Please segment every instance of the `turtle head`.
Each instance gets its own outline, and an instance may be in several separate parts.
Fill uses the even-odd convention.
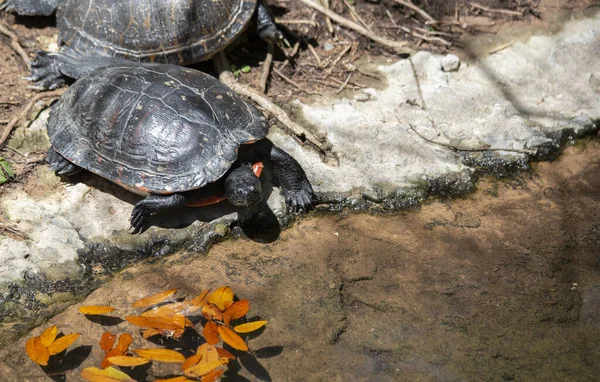
[[[258,177],[253,173],[251,165],[242,165],[231,172],[227,177],[225,181],[225,194],[230,203],[237,206],[248,206],[258,203],[262,198],[263,193],[261,183]]]

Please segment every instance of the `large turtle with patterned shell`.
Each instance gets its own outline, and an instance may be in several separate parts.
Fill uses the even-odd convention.
[[[258,110],[213,77],[195,70],[169,64],[142,64],[121,60],[104,58],[105,66],[83,75],[67,90],[52,108],[48,123],[48,132],[52,146],[48,152],[46,160],[59,175],[69,175],[84,169],[101,176],[135,193],[146,196],[134,206],[130,222],[134,233],[142,232],[151,214],[176,207],[205,205],[227,198],[233,205],[244,206],[255,204],[262,199],[262,185],[258,176],[263,163],[272,163],[274,183],[280,187],[287,205],[294,210],[305,210],[311,206],[313,190],[301,166],[288,154],[274,145],[266,137],[269,128],[268,121]]]
[[[79,65],[85,65],[91,60],[88,56],[118,57],[140,62],[153,62],[186,65],[208,59],[231,43],[250,23],[255,16],[257,31],[260,37],[269,42],[278,42],[286,40],[276,26],[263,0],[62,0],[5,0],[0,8],[22,15],[49,15],[56,11],[57,23],[59,31],[59,44],[67,47],[62,51],[68,54],[70,49],[76,52],[84,59]],[[32,64],[32,79],[40,89],[54,89],[65,82],[64,74],[52,59],[55,55],[42,53]]]

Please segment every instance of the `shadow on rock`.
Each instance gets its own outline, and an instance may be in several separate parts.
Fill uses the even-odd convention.
[[[123,322],[124,320],[118,317],[107,316],[101,315],[85,315],[85,318],[89,320],[90,322],[104,326],[115,326]]]
[[[50,358],[47,366],[43,367],[42,368],[46,375],[54,381],[59,382],[67,381],[65,373],[70,370],[77,369],[90,354],[92,350],[92,346],[80,346],[68,352],[64,351],[51,357]]]

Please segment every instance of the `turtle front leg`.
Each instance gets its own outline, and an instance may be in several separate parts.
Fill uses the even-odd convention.
[[[133,65],[131,62],[116,58],[108,57],[88,56],[84,56],[71,49],[67,48],[60,53],[53,53],[39,50],[31,64],[31,79],[38,90],[50,90],[55,89],[63,85],[68,78],[77,79],[87,76],[88,74],[97,69],[114,65],[125,64]]]
[[[289,47],[290,45],[287,40],[278,28],[270,13],[268,8],[265,3],[261,0],[258,4],[257,9],[257,13],[256,17],[257,23],[257,32],[260,38],[269,43],[283,45]]]
[[[24,16],[48,16],[55,12],[57,6],[58,0],[5,0],[3,4],[0,6],[0,10],[3,10]]]
[[[133,234],[141,233],[145,226],[150,216],[161,211],[171,209],[185,204],[186,198],[180,194],[166,195],[168,196],[156,195],[151,195],[140,201],[134,206],[130,221]]]

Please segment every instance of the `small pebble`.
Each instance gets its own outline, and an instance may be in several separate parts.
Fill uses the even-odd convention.
[[[442,60],[442,70],[445,72],[449,72],[456,71],[459,69],[460,65],[460,60],[456,55],[452,54],[447,54]]]

